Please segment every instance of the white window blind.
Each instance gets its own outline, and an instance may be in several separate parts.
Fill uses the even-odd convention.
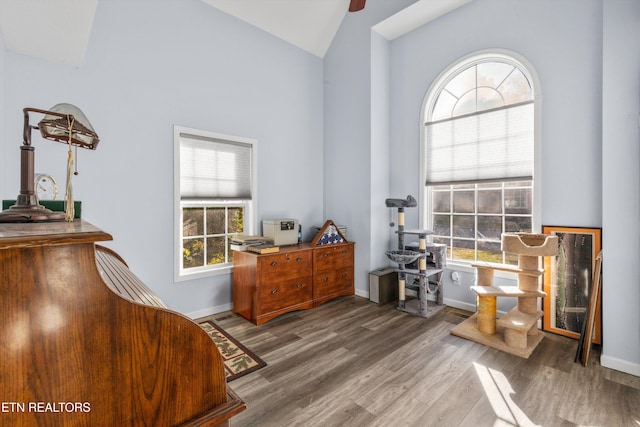
[[[533,175],[533,149],[534,145],[533,102],[524,103],[426,124],[426,185],[439,185],[472,182],[518,180],[530,180]]]
[[[250,200],[252,196],[251,179],[252,168],[251,159],[252,145],[233,141],[226,141],[186,134],[180,134],[180,196],[182,200],[207,199],[211,200],[232,199]]]

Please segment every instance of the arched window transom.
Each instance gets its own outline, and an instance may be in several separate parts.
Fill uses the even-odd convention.
[[[454,75],[441,90],[434,105],[432,113],[429,121],[436,121],[465,115],[533,100],[533,94],[530,82],[520,69],[514,65],[503,62],[491,61],[472,65]]]

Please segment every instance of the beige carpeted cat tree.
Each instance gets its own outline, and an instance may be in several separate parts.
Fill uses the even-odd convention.
[[[541,289],[541,280],[544,270],[540,265],[540,257],[557,255],[558,247],[557,236],[551,235],[527,233],[503,233],[502,238],[502,251],[518,255],[518,266],[483,262],[471,264],[477,269],[477,284],[470,289],[477,294],[477,313],[451,330],[451,334],[477,342],[527,359],[545,335],[538,330],[537,323],[544,313],[539,309],[538,299],[547,296]],[[494,286],[493,281],[495,271],[505,271],[518,273],[518,286]],[[517,306],[499,319],[497,317],[497,297],[518,297]]]

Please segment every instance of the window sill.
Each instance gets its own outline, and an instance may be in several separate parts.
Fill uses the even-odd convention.
[[[466,263],[457,261],[448,260],[446,267],[447,270],[470,274],[476,274],[476,268],[471,266],[470,263]],[[494,271],[494,277],[504,279],[517,280],[518,278],[517,274],[503,271]]]
[[[177,282],[182,282],[201,278],[221,275],[226,274],[231,274],[233,271],[233,264],[227,266],[221,267],[215,269],[201,270],[200,271],[184,273],[180,275],[176,275],[174,279],[176,283]]]

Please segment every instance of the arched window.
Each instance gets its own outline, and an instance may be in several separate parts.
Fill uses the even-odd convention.
[[[448,244],[448,258],[455,261],[483,261],[517,263],[517,258],[510,258],[501,251],[501,233],[506,232],[531,232],[533,227],[535,96],[530,73],[520,61],[503,54],[482,54],[468,58],[453,65],[440,76],[427,95],[424,106],[423,159],[422,171],[425,185],[425,223],[434,231],[433,242]]]

